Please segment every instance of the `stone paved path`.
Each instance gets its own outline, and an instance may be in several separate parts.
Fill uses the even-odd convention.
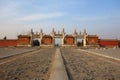
[[[7,48],[0,48],[0,59],[3,58],[14,55],[19,54],[26,52],[35,50],[37,48],[9,48],[5,47]]]
[[[42,51],[42,49],[37,53],[21,58],[18,59],[12,62],[10,62],[6,64],[0,65],[0,80],[47,80],[48,76],[48,73],[50,72],[48,72],[51,61],[52,58],[54,54],[56,49],[50,48],[52,49],[43,49]]]
[[[118,61],[112,60],[102,57],[88,53],[85,52],[77,49],[71,48],[61,48],[61,52],[63,57],[64,63],[68,73],[70,80],[120,80],[120,62]],[[50,75],[50,69],[52,61],[56,51],[56,48],[52,48],[48,49],[39,49],[41,50],[33,54],[22,57],[7,63],[0,65],[0,80],[48,80],[48,78]],[[27,54],[29,54],[28,52]],[[1,59],[0,61],[1,63]]]
[[[69,75],[71,79],[72,80],[120,80],[120,62],[115,63],[114,61],[109,61],[109,59],[108,59],[94,55],[87,53],[76,49],[68,48],[64,48],[66,49],[61,49],[63,57],[64,57],[66,66],[69,73]]]
[[[99,54],[105,55],[116,58],[120,59],[120,48],[112,48],[104,49],[106,48],[103,48],[99,49],[87,49],[88,51],[97,52]]]

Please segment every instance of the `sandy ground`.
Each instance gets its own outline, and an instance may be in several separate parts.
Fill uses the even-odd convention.
[[[5,48],[0,48],[0,58],[2,58],[14,55],[19,54],[30,51],[37,49],[35,48],[13,48],[15,47],[11,48],[13,47],[9,48],[11,47],[7,47]]]
[[[108,60],[110,59],[108,59],[94,55],[92,55],[88,53],[78,50],[70,48],[64,48],[66,49],[61,49],[61,51],[65,61],[66,68],[68,71],[68,75],[69,73],[70,80],[120,80],[120,62],[118,62],[118,64],[114,62],[110,61]]]
[[[118,58],[120,59],[120,48],[109,48],[107,49],[103,48],[99,48],[101,49],[87,49],[88,51],[97,52],[99,54],[101,54],[113,57]]]
[[[52,58],[55,52],[55,49],[51,49],[53,48],[49,49],[41,49],[40,52],[34,54],[21,58],[18,59],[14,61],[10,62],[6,64],[0,65],[0,80],[47,80],[48,76],[48,72],[51,61]]]

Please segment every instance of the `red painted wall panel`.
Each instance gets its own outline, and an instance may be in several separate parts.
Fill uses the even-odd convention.
[[[52,44],[52,37],[43,37],[42,42],[42,44],[48,45]]]
[[[29,45],[30,43],[30,38],[28,37],[20,37],[17,39],[10,39],[4,40],[0,40],[0,47],[7,47],[11,46],[24,45]]]
[[[17,44],[17,40],[0,40],[0,47],[4,47],[11,46],[16,46]]]
[[[74,42],[74,37],[65,37],[64,42],[64,43],[69,45],[73,45],[75,41]]]
[[[94,35],[95,36],[90,36],[90,35],[86,37],[87,43],[89,45],[97,45],[98,43],[98,36]]]
[[[30,43],[30,38],[28,37],[20,37],[22,38],[18,38],[17,44],[20,45],[29,45]]]
[[[100,46],[109,47],[118,47],[118,40],[99,40],[99,42]]]

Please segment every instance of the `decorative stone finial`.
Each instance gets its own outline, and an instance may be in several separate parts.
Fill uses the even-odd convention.
[[[43,30],[41,28],[40,33],[43,33]]]
[[[36,30],[36,35],[38,35],[38,32]]]
[[[55,32],[53,27],[52,32]]]
[[[78,33],[81,34],[81,31]]]
[[[84,34],[88,34],[86,32],[86,29],[84,29]]]
[[[75,28],[74,33],[75,34],[77,35],[77,32]]]
[[[58,29],[58,34],[60,34],[60,31]]]
[[[65,32],[63,27],[62,33],[66,33]]]
[[[31,29],[31,34],[34,34],[33,29]]]

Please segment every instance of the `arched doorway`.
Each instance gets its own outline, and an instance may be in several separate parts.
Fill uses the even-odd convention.
[[[54,46],[57,47],[61,47],[62,45],[62,38],[55,38],[55,42]]]
[[[77,47],[79,47],[83,46],[83,39],[79,38],[77,38]]]
[[[40,42],[39,39],[35,38],[37,39],[33,39],[32,42],[32,46],[40,46]]]

